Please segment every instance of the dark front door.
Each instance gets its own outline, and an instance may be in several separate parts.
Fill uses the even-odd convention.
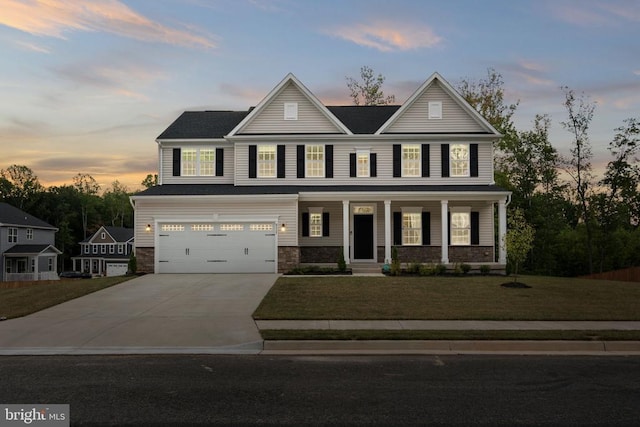
[[[362,215],[356,214],[354,217],[354,259],[374,259],[373,250],[373,231],[374,219],[373,215]]]

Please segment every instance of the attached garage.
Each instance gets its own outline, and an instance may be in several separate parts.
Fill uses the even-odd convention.
[[[157,273],[277,273],[277,243],[275,223],[239,222],[170,222],[158,224],[156,268]]]
[[[107,262],[106,267],[106,276],[112,277],[113,276],[119,276],[126,275],[128,270],[128,264],[119,262]]]

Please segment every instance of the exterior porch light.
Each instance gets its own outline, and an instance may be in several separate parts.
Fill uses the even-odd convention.
[[[149,224],[147,224],[145,228],[146,233],[147,232],[150,232],[151,230],[151,225]]]
[[[281,232],[286,232],[286,227],[285,223],[282,223],[281,228],[280,227]]]

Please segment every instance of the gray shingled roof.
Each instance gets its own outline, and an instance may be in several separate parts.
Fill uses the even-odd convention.
[[[364,192],[368,193],[385,192],[396,192],[400,193],[413,192],[491,192],[502,193],[507,191],[495,185],[362,185],[308,186],[281,185],[267,186],[235,186],[231,184],[166,184],[152,187],[135,195],[137,196],[180,195],[253,195],[276,194],[297,194],[305,192]]]
[[[103,226],[106,232],[108,232],[111,236],[116,242],[124,243],[134,237],[134,230],[131,228],[120,227],[110,226]],[[95,233],[90,236],[84,239],[81,243],[89,242],[95,235]]]
[[[169,126],[157,139],[203,139],[222,138],[229,133],[248,115],[250,111],[189,111],[184,113]],[[355,134],[373,134],[399,109],[400,105],[391,105],[387,106],[328,106],[329,111],[348,128]]]
[[[249,111],[187,111],[178,117],[157,139],[200,139],[221,138],[225,136],[248,115]]]
[[[0,202],[0,225],[13,225],[31,227],[46,228],[55,229],[57,228],[42,220],[31,215],[13,206],[3,202]]]
[[[4,252],[4,254],[38,254],[44,251],[50,247],[54,249],[59,252],[53,245],[45,244],[21,244],[19,245],[15,245],[11,247],[11,248]]]

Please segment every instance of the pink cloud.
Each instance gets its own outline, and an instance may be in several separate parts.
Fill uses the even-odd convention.
[[[192,47],[214,48],[215,44],[211,39],[192,31],[171,28],[150,20],[134,11],[124,4],[116,0],[75,1],[69,2],[61,0],[4,0],[0,17],[1,24],[35,35],[61,38],[65,38],[65,33],[73,31],[101,31],[149,42],[159,42]]]
[[[373,48],[385,52],[398,50],[402,51],[423,48],[432,48],[440,44],[443,40],[443,38],[435,34],[433,30],[426,26],[420,26],[404,23],[398,23],[381,21],[369,24],[358,24],[336,28],[326,31],[329,34],[350,41],[359,45]]]

